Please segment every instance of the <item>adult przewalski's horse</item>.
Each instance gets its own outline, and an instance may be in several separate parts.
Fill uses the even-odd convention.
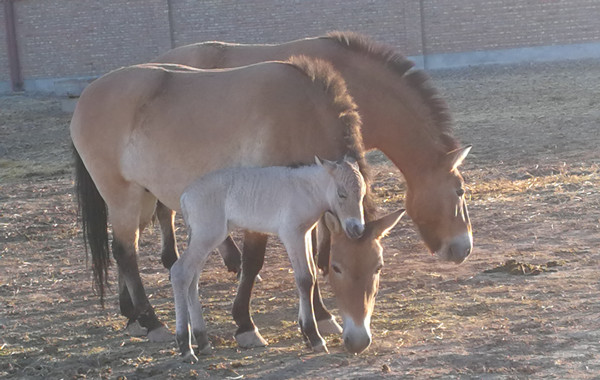
[[[75,109],[70,128],[75,151],[77,189],[85,236],[91,250],[94,274],[102,301],[110,262],[107,226],[109,220],[112,226],[112,250],[119,269],[119,295],[121,311],[131,322],[137,321],[148,330],[150,340],[170,340],[172,336],[158,319],[145,293],[137,264],[138,239],[141,230],[150,222],[158,201],[172,210],[179,210],[179,198],[184,188],[203,174],[226,167],[241,166],[275,166],[312,163],[315,155],[331,160],[338,160],[347,155],[356,159],[363,175],[365,166],[360,129],[360,118],[343,80],[326,62],[297,57],[287,62],[269,62],[231,70],[199,70],[173,65],[137,65],[116,70],[96,80],[84,90]],[[236,306],[241,311],[237,317],[234,304],[234,317],[240,327],[236,335],[254,327],[248,314],[248,306]],[[314,304],[315,310],[322,309],[327,317],[317,322],[321,331],[321,323],[335,323],[322,305]],[[318,285],[314,286],[315,300],[320,301]]]
[[[363,139],[366,149],[379,149],[401,170],[408,185],[405,201],[407,212],[417,227],[427,247],[442,259],[458,263],[463,262],[472,250],[472,233],[464,193],[464,182],[458,169],[470,150],[470,146],[460,148],[458,142],[452,137],[450,115],[446,104],[433,87],[427,75],[422,71],[412,69],[413,63],[389,47],[358,34],[349,32],[334,32],[325,36],[305,39],[274,45],[247,45],[218,42],[199,43],[176,48],[157,58],[154,62],[169,62],[204,68],[223,68],[240,66],[262,61],[284,59],[296,53],[329,61],[343,76],[361,114]],[[172,224],[173,212],[159,204],[157,209],[163,232],[163,262],[167,268],[177,256]],[[245,234],[244,250],[253,250],[255,254],[244,254],[245,258],[256,257],[265,251],[266,235]],[[240,259],[232,240],[228,239],[229,252],[222,252],[230,270]],[[244,278],[251,282],[260,269],[260,259],[255,263],[243,263],[243,269],[249,273]],[[328,267],[327,241],[319,247],[319,266],[326,271]]]
[[[356,33],[348,32],[333,32],[321,37],[303,39],[281,44],[247,45],[212,41],[178,47],[158,57],[155,62],[176,63],[202,68],[221,68],[236,67],[269,60],[283,60],[298,54],[326,60],[342,75],[361,115],[363,140],[366,149],[379,149],[400,169],[408,185],[405,200],[407,213],[416,225],[427,247],[442,259],[458,263],[463,262],[472,250],[472,233],[464,193],[464,181],[458,169],[470,150],[470,146],[461,148],[451,133],[451,118],[446,104],[433,87],[429,78],[422,70],[411,70],[413,63],[389,47]],[[166,241],[172,242],[163,249],[163,262],[167,266],[176,258],[176,248],[171,228],[164,228]],[[266,243],[266,236],[252,234],[244,239],[249,247],[261,249]],[[161,225],[169,225],[173,214],[159,205]],[[322,269],[327,267],[327,255],[319,265]]]

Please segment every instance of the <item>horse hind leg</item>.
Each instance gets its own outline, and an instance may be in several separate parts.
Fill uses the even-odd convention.
[[[252,291],[256,277],[263,266],[267,241],[267,235],[256,233],[246,232],[244,242],[244,251],[242,259],[242,268],[240,280],[232,311],[233,317],[238,327],[235,334],[235,338],[239,346],[245,348],[258,347],[262,347],[268,344],[266,340],[261,336],[250,315],[250,300]]]
[[[185,362],[198,360],[191,349],[191,342],[190,327],[198,345],[198,354],[207,354],[213,350],[208,339],[206,325],[202,313],[202,306],[199,299],[198,282],[204,265],[211,251],[215,249],[227,236],[227,228],[226,221],[217,214],[206,213],[197,219],[187,220],[191,237],[186,251],[173,265],[171,269],[172,284],[175,297],[176,319],[176,339]]]
[[[170,269],[173,264],[179,257],[174,229],[174,224],[175,212],[159,201],[158,200],[156,208],[156,215],[161,228],[162,244],[161,260],[165,268]],[[241,252],[230,235],[225,240],[219,247],[219,251],[228,270],[234,273],[239,273],[241,266]]]
[[[109,215],[113,231],[113,241],[112,245],[113,255],[117,263],[119,271],[120,289],[119,297],[122,314],[129,318],[129,325],[134,321],[138,321],[142,328],[146,329],[148,339],[152,341],[165,341],[173,338],[166,328],[158,319],[147,297],[141,279],[137,259],[139,228],[143,221],[142,217],[152,213],[144,209],[144,204],[149,204],[150,195],[146,195],[144,190],[130,184],[126,189],[118,194],[112,193],[112,199],[107,200]]]

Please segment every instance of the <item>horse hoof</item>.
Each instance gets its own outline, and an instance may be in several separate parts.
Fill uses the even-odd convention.
[[[208,355],[212,353],[213,349],[213,348],[209,342],[207,345],[202,348],[198,347],[197,351],[198,355]]]
[[[137,320],[127,325],[124,331],[127,335],[135,337],[142,337],[148,335],[148,331],[147,328],[142,327],[138,321]]]
[[[198,362],[198,359],[194,353],[190,351],[186,352],[188,353],[182,354],[182,361],[186,363],[194,364]]]
[[[312,347],[313,352],[318,353],[329,353],[328,349],[325,343],[321,343]]]
[[[343,330],[340,325],[336,322],[335,318],[332,316],[331,318],[323,320],[317,321],[317,326],[318,330],[321,335],[329,335],[340,334],[344,331]]]
[[[267,341],[263,338],[256,328],[254,330],[245,332],[237,335],[236,334],[235,338],[237,342],[240,347],[245,348],[264,347],[268,345]]]
[[[147,337],[150,342],[165,342],[172,341],[173,339],[173,334],[165,327],[167,326],[162,326],[160,327],[155,329],[148,332]]]

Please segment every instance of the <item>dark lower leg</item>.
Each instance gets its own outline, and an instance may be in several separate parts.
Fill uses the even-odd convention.
[[[299,322],[300,328],[305,340],[308,340],[313,348],[324,345],[324,341],[317,328],[315,317],[313,317],[312,300],[315,282],[314,277],[301,280],[297,280],[298,287],[301,295],[300,297],[301,301],[299,302],[305,302],[302,308],[305,314],[301,316]],[[309,302],[302,301],[307,299]]]
[[[131,320],[138,320],[141,326],[146,328],[150,331],[163,326],[156,316],[154,311],[147,298],[141,279],[138,268],[136,251],[134,247],[127,248],[122,244],[114,239],[112,246],[115,259],[119,268],[119,272],[124,284],[123,288],[128,290],[129,298],[120,293],[120,302],[125,302],[121,305],[121,310],[126,312],[125,316]]]
[[[232,238],[228,235],[226,239],[219,247],[219,251],[228,270],[229,271],[235,273],[239,273],[241,265],[241,257],[242,255],[238,247]]]
[[[120,311],[122,315],[129,319],[127,325],[128,326],[136,321],[136,315],[134,307],[126,285],[119,270],[118,280],[119,290],[119,301]]]
[[[328,320],[332,318],[332,314],[327,310],[322,300],[322,299],[318,282],[316,279],[313,292],[313,305],[315,317],[317,321]]]
[[[242,269],[240,281],[237,294],[234,301],[232,313],[235,321],[238,326],[236,335],[249,331],[253,331],[255,326],[250,315],[250,300],[253,287],[256,276],[262,268],[263,265],[267,241],[267,235],[246,232],[244,242],[244,252],[242,258]]]
[[[174,262],[178,259],[179,255],[177,248],[175,235],[174,232],[174,222],[175,212],[168,208],[160,202],[157,202],[156,213],[161,230],[162,238],[162,245],[161,260],[165,268],[170,269]]]
[[[329,230],[325,227],[324,222],[320,222],[320,228],[318,229],[317,260],[317,266],[322,270],[324,274],[327,274],[329,269],[330,251],[330,235]]]

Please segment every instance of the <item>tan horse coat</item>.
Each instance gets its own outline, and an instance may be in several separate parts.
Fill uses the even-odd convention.
[[[113,253],[119,265],[121,311],[132,321],[137,320],[149,330],[149,339],[164,340],[168,334],[157,319],[144,291],[136,261],[137,243],[140,229],[150,221],[157,200],[178,211],[178,200],[184,188],[195,179],[210,171],[232,166],[267,166],[312,163],[315,155],[332,160],[339,159],[348,154],[358,160],[362,172],[365,168],[360,130],[360,118],[341,78],[328,64],[296,57],[291,63],[271,62],[236,69],[207,71],[169,65],[139,65],[116,70],[93,82],[81,95],[71,123],[71,136],[82,165],[78,165],[78,182],[88,174],[107,208],[113,232]],[[87,234],[84,219],[84,231],[90,243],[96,278],[102,299],[109,259],[106,244],[106,223],[90,221],[97,216],[94,212],[85,212],[85,199],[82,214],[87,216]],[[80,188],[79,195],[93,193]]]

